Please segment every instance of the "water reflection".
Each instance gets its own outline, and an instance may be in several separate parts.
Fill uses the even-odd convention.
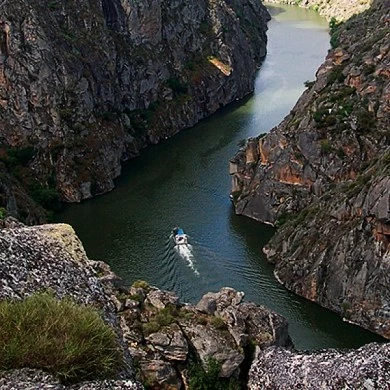
[[[228,286],[245,291],[247,298],[265,305],[286,316],[290,324],[290,332],[297,348],[343,347],[360,345],[369,340],[376,339],[373,335],[343,323],[337,316],[288,292],[274,279],[272,266],[265,259],[261,250],[273,233],[273,229],[248,219],[235,216],[229,200],[230,180],[228,173],[228,161],[236,153],[239,140],[267,131],[282,120],[292,107],[304,88],[304,80],[312,79],[328,48],[327,24],[313,12],[287,6],[278,8],[275,19],[270,22],[268,55],[257,77],[255,94],[245,101],[231,105],[202,123],[144,151],[142,156],[126,164],[116,189],[110,193],[78,205],[69,206],[58,218],[74,226],[91,258],[107,261],[128,286],[139,278],[161,288],[175,291],[183,301],[196,302],[204,293]],[[191,254],[177,253],[169,237],[174,226],[181,226],[190,236]]]

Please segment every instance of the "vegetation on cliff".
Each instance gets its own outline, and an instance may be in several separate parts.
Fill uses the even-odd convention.
[[[89,307],[77,305],[69,299],[59,301],[53,296],[47,293],[33,294],[24,300],[15,302],[9,301],[0,301],[0,351],[0,370],[9,370],[27,367],[45,370],[55,375],[64,382],[78,382],[86,380],[110,377],[117,373],[121,366],[122,360],[114,331],[104,323],[97,311]]]
[[[121,162],[139,154],[142,148],[170,137],[182,129],[192,126],[224,105],[243,97],[252,91],[257,67],[265,54],[267,10],[260,2],[246,1],[204,0],[193,2],[150,0],[140,1],[92,0],[52,1],[49,5],[36,1],[1,1],[0,34],[0,123],[2,130],[0,142],[0,170],[5,179],[0,178],[0,206],[8,210],[9,215],[18,216],[29,223],[43,221],[43,208],[52,209],[58,206],[58,200],[75,202],[109,191],[114,187],[113,179],[120,174]],[[32,202],[42,206],[30,207]],[[26,197],[32,200],[27,205]]]
[[[366,11],[339,25],[333,24],[331,34],[333,48],[318,71],[315,82],[308,84],[308,88],[284,121],[267,136],[250,140],[231,162],[233,177],[233,193],[237,212],[281,227],[265,250],[270,260],[276,264],[275,275],[286,287],[303,296],[341,314],[346,319],[386,337],[390,337],[388,272],[390,218],[389,202],[390,186],[389,172],[390,112],[388,96],[390,86],[389,69],[390,64],[389,41],[389,3],[385,0],[378,0]]]

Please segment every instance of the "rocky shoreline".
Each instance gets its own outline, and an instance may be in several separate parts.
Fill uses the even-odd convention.
[[[261,389],[288,389],[298,384],[304,389],[316,388],[315,384],[327,384],[327,389],[335,389],[344,386],[358,389],[360,384],[372,386],[367,388],[378,389],[389,382],[390,347],[386,344],[371,344],[359,350],[343,353],[331,350],[318,353],[298,353],[293,350],[285,318],[265,308],[243,300],[244,294],[229,288],[223,288],[219,292],[205,294],[196,306],[181,303],[173,293],[160,290],[143,282],[137,282],[129,289],[120,288],[116,277],[105,263],[88,259],[79,240],[70,226],[62,224],[27,227],[11,219],[5,219],[0,229],[0,299],[20,300],[38,291],[49,289],[60,299],[71,296],[78,303],[100,308],[103,320],[115,330],[126,363],[116,378],[99,381],[85,382],[69,386],[62,385],[55,377],[37,369],[26,368],[0,372],[0,388],[4,390],[51,389],[59,390],[110,389],[142,389],[144,384],[161,389],[197,389],[191,386],[191,367],[195,363],[206,368],[211,358],[219,364],[219,380],[234,380],[236,388]]]
[[[278,226],[278,231],[264,250],[269,260],[275,264],[275,276],[287,288],[304,297],[338,313],[346,320],[389,338],[390,334],[389,306],[390,294],[388,277],[390,248],[389,243],[390,220],[389,197],[390,192],[389,169],[389,93],[390,83],[388,70],[390,65],[389,43],[389,2],[385,0],[374,1],[370,9],[338,26],[333,26],[331,34],[332,49],[317,73],[315,81],[308,83],[308,88],[283,122],[264,137],[248,140],[247,145],[231,160],[232,196],[237,213]]]
[[[54,208],[56,200],[77,202],[111,190],[121,171],[121,162],[137,156],[143,148],[172,136],[181,130],[192,126],[218,109],[251,93],[254,88],[255,74],[266,52],[266,28],[270,16],[261,2],[250,0],[241,1],[205,0],[185,4],[178,0],[169,1],[155,0],[52,1],[48,7],[35,0],[26,5],[24,0],[2,1],[0,5],[0,122],[2,129],[0,144],[0,205],[11,215],[31,223],[43,222],[44,215],[34,202],[45,208]]]

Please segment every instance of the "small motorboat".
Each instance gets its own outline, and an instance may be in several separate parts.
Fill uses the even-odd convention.
[[[188,236],[184,233],[183,229],[177,227],[173,229],[173,238],[177,246],[178,245],[187,244],[188,242]]]

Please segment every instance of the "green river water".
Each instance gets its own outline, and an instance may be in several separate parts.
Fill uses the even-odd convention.
[[[237,152],[239,140],[266,132],[281,121],[293,106],[304,89],[304,81],[313,79],[316,70],[323,60],[329,47],[329,38],[326,21],[313,12],[296,7],[283,6],[279,7],[269,6],[273,18],[269,25],[268,55],[259,72],[253,96],[223,109],[212,117],[166,141],[143,152],[141,157],[127,163],[114,191],[78,205],[70,205],[56,219],[72,224],[82,241],[90,258],[106,261],[123,280],[124,285],[131,285],[135,280],[142,279],[163,289],[171,290],[178,294],[182,301],[195,303],[204,293],[228,286],[244,291],[247,299],[266,306],[285,316],[289,322],[290,333],[297,349],[317,349],[327,347],[356,347],[379,338],[368,332],[343,322],[338,316],[287,291],[273,277],[273,268],[262,255],[262,249],[274,232],[272,228],[244,217],[236,216],[229,200],[230,180],[228,173],[228,161]],[[190,235],[190,246],[177,250],[169,237],[172,227],[179,225]]]

